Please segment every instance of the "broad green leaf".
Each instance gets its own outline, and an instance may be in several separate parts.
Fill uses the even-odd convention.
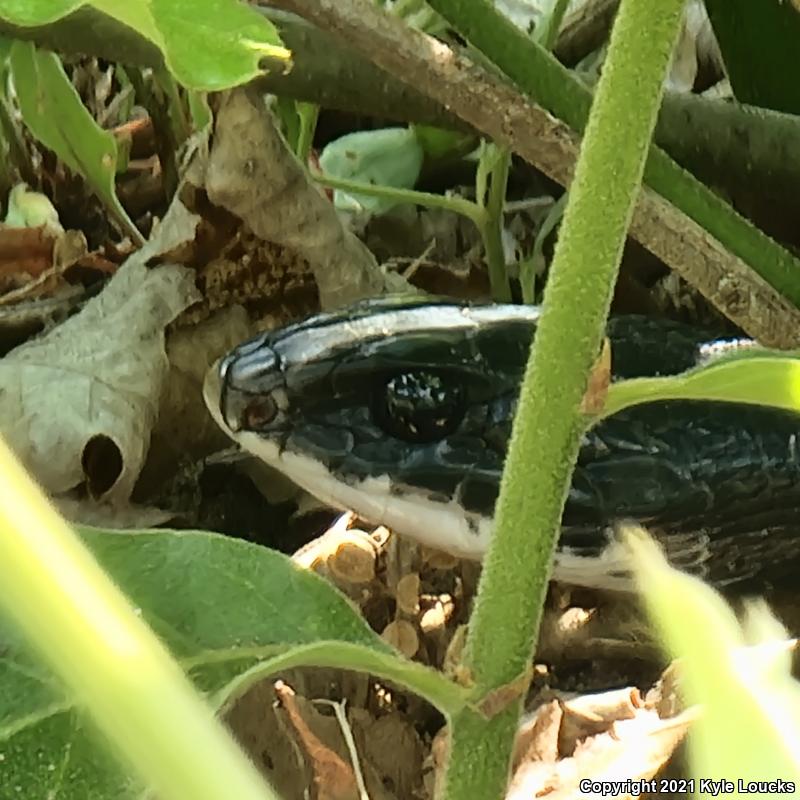
[[[115,179],[118,153],[116,141],[113,135],[99,127],[83,104],[64,71],[60,61],[55,54],[38,50],[30,42],[14,41],[11,50],[11,69],[20,108],[25,124],[38,140],[53,151],[75,172],[82,175],[127,233],[141,243],[142,237],[118,200],[115,190]]]
[[[357,181],[373,185],[404,189],[410,189],[415,185],[422,165],[424,154],[416,134],[410,128],[388,128],[377,130],[351,133],[329,143],[320,154],[320,165],[324,172],[334,177]],[[398,203],[398,199],[353,194],[337,189],[334,194],[334,203],[338,209],[356,211],[365,210],[373,214],[384,213]]]
[[[633,552],[637,582],[669,655],[680,659],[681,692],[689,705],[701,705],[701,713],[690,730],[688,744],[692,773],[698,778],[752,781],[783,779],[800,787],[800,685],[791,676],[791,660],[786,633],[763,605],[751,605],[741,627],[725,599],[700,580],[671,568],[656,545],[640,531],[628,531],[628,542]]]
[[[261,547],[209,533],[168,531],[123,533],[86,530],[81,535],[103,567],[119,585],[216,708],[247,689],[256,680],[276,670],[302,665],[337,666],[360,669],[409,685],[446,708],[463,704],[464,691],[433,671],[402,659],[368,627],[351,603],[324,580],[295,566],[287,557]],[[61,800],[109,797],[131,798],[140,796],[141,789],[119,772],[113,759],[97,741],[91,725],[79,711],[76,698],[65,697],[57,682],[32,658],[14,631],[0,626],[0,797],[55,797]]]
[[[719,44],[736,99],[740,102],[794,114],[800,113],[800,64],[797,57],[797,44],[800,39],[800,13],[795,3],[779,0],[706,0],[706,7]]]
[[[54,21],[85,5],[90,5],[135,30],[161,50],[168,67],[184,86],[198,90],[215,91],[246,82],[264,71],[261,61],[265,58],[287,61],[289,53],[282,46],[275,27],[262,14],[238,0],[104,0],[88,3],[65,0],[0,0],[0,18],[21,26],[40,26]]]
[[[602,419],[630,406],[657,401],[686,399],[693,400],[708,400],[770,406],[800,413],[800,357],[795,353],[754,349],[743,351],[718,359],[676,376],[631,379],[612,384],[609,388],[605,405],[598,419]]]

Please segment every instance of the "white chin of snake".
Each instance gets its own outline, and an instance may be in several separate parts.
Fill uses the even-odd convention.
[[[277,470],[325,504],[344,511],[350,510],[376,525],[383,525],[397,533],[406,535],[430,547],[448,552],[459,557],[480,560],[487,551],[493,525],[491,519],[467,511],[457,502],[435,502],[422,493],[406,490],[405,494],[392,493],[389,475],[376,476],[349,482],[337,478],[322,463],[304,455],[280,450],[277,444],[250,431],[232,432],[220,417],[218,402],[214,403],[212,382],[207,381],[205,389],[206,401],[215,420],[243,449]],[[609,544],[598,557],[581,556],[562,548],[556,555],[552,579],[572,584],[619,591],[629,591],[633,588],[629,574],[629,561],[624,546],[612,537]]]

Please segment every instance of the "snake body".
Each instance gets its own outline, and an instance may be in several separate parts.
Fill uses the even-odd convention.
[[[206,401],[217,422],[244,448],[276,468],[323,501],[462,557],[481,558],[491,535],[493,509],[520,384],[540,312],[536,307],[386,300],[366,302],[340,313],[323,314],[254,338],[226,355],[206,387]],[[669,401],[633,407],[601,422],[584,436],[565,509],[553,576],[567,582],[616,589],[631,588],[627,557],[614,532],[618,520],[636,520],[657,536],[672,563],[720,585],[762,586],[792,578],[800,560],[800,457],[797,446],[800,416],[773,408],[709,402]],[[613,379],[681,373],[726,345],[707,332],[679,323],[622,315],[609,320]]]

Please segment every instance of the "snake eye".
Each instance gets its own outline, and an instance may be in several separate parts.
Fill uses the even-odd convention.
[[[257,430],[265,426],[274,420],[278,412],[278,407],[274,398],[269,395],[254,397],[245,407],[242,413],[241,422],[243,428],[247,430]]]
[[[376,398],[375,410],[376,422],[388,433],[397,438],[414,443],[434,442],[443,438],[453,432],[461,422],[465,412],[462,385],[451,376],[421,370],[402,373],[389,378]]]

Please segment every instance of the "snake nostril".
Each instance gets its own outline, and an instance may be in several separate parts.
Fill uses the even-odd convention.
[[[250,430],[257,430],[264,427],[274,420],[278,412],[278,406],[275,400],[272,396],[266,395],[252,399],[245,407],[242,412],[241,421],[243,428]]]

